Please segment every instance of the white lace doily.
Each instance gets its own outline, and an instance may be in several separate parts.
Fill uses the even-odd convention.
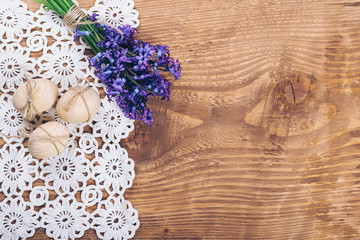
[[[115,102],[111,102],[105,97],[98,112],[89,123],[77,124],[68,124],[71,136],[79,145],[72,150],[65,149],[57,156],[39,161],[33,158],[23,144],[24,138],[3,139],[4,143],[0,149],[0,191],[2,196],[0,204],[0,239],[24,239],[33,236],[36,228],[44,228],[47,236],[56,239],[74,239],[83,236],[85,230],[93,228],[100,239],[128,239],[133,237],[139,225],[138,213],[123,196],[125,190],[131,186],[135,175],[133,161],[119,143],[121,139],[126,138],[134,128],[133,121],[125,117]],[[26,76],[34,78],[38,77],[50,79],[60,87],[61,95],[70,87],[75,86],[78,79],[91,77],[95,79],[90,85],[96,90],[103,87],[90,68],[85,51],[88,47],[84,44],[76,45],[73,39],[74,32],[64,24],[57,14],[51,11],[47,12],[42,8],[34,13],[28,10],[27,5],[19,0],[1,0],[0,13],[0,132],[7,135],[19,135],[21,129],[31,131],[42,123],[51,120],[61,121],[53,107],[32,122],[25,121],[19,112],[13,107],[11,98],[16,88],[24,82]],[[134,8],[134,0],[98,0],[88,13],[97,12],[102,20],[114,25],[129,24],[135,27],[139,26],[138,13]],[[32,53],[43,55],[35,60]],[[55,39],[54,44],[49,44],[51,38]]]

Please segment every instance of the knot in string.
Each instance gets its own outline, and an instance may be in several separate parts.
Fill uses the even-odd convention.
[[[64,106],[65,111],[69,111],[75,104],[79,96],[80,96],[84,103],[87,111],[88,117],[87,121],[89,121],[91,118],[91,114],[89,106],[83,93],[90,89],[89,86],[89,82],[86,78],[86,82],[87,82],[85,86],[79,86],[79,81],[82,79],[79,79],[77,83],[77,86],[73,88],[70,89],[74,91],[73,92],[69,98],[64,103],[65,108]]]
[[[25,77],[27,81],[26,84],[27,97],[26,102],[27,100],[26,104],[22,110],[21,108],[21,112],[23,112],[24,118],[29,119],[31,119],[33,115],[38,114],[40,114],[39,113],[33,103],[33,93],[36,87],[36,81],[30,80],[26,75]]]
[[[50,141],[52,143],[56,150],[58,155],[61,151],[58,147],[56,143],[58,143],[65,148],[67,144],[68,143],[64,144],[61,140],[62,139],[67,139],[70,137],[65,135],[63,136],[55,136],[51,135],[48,131],[41,126],[39,126],[40,129],[48,135],[46,136],[30,135],[30,138],[34,140]]]

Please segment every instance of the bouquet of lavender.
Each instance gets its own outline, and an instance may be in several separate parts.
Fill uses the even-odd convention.
[[[106,86],[106,93],[109,98],[116,101],[126,116],[132,119],[138,119],[151,126],[151,122],[154,121],[151,110],[147,107],[146,103],[150,96],[160,96],[164,100],[169,100],[171,82],[164,75],[167,71],[173,75],[175,80],[179,78],[181,73],[181,68],[179,62],[170,57],[170,52],[167,46],[155,45],[135,39],[134,34],[137,30],[128,25],[120,26],[116,28],[97,21],[97,15],[88,16],[82,12],[80,8],[74,4],[71,0],[33,0],[43,4],[46,10],[51,9],[63,17],[66,24],[76,29],[76,33],[73,37],[77,40],[80,35],[92,49],[95,54],[92,58],[89,58],[90,65],[96,68],[96,75]]]

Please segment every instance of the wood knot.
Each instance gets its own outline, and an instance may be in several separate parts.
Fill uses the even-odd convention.
[[[296,82],[288,81],[285,86],[284,89],[284,96],[287,102],[290,103],[294,103],[294,104],[302,102],[306,98],[307,92],[303,83],[299,82]]]
[[[285,74],[278,74],[279,78],[269,90],[268,94],[250,111],[245,114],[245,122],[254,126],[260,127],[269,134],[278,137],[287,137],[309,133],[321,128],[329,122],[335,115],[336,111],[336,107],[329,103],[323,101],[325,91],[321,81],[318,80],[315,75],[298,72],[292,72]]]
[[[311,87],[310,85],[311,83],[310,79],[305,76],[301,74],[297,75],[291,76],[290,77],[286,77],[279,85],[279,93],[285,101],[284,100],[284,104],[298,104],[304,102],[307,97]]]

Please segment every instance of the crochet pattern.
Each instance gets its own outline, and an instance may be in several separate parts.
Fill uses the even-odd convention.
[[[70,146],[58,155],[50,158],[39,160],[34,159],[24,145],[24,138],[3,138],[5,143],[0,149],[0,191],[6,196],[0,203],[0,239],[25,239],[33,236],[36,228],[43,227],[48,237],[56,239],[74,239],[83,236],[85,229],[94,228],[99,239],[128,239],[133,237],[139,225],[138,213],[123,196],[125,190],[131,186],[135,176],[133,160],[129,158],[127,152],[120,145],[120,140],[126,138],[134,128],[133,121],[125,117],[116,103],[109,101],[106,97],[101,100],[101,108],[90,122],[78,124],[67,124],[72,139],[77,142],[77,146]],[[0,133],[11,136],[20,135],[24,130],[31,132],[40,124],[52,120],[64,123],[56,114],[54,107],[30,122],[23,119],[22,115],[14,108],[11,100],[14,92],[26,79],[25,75],[30,78],[45,78],[50,79],[59,86],[60,96],[79,81],[81,85],[86,83],[83,79],[96,79],[89,84],[96,92],[103,87],[102,83],[97,79],[89,65],[85,50],[89,48],[84,44],[76,44],[73,39],[74,31],[64,25],[63,20],[55,13],[51,11],[46,12],[42,7],[34,13],[28,10],[26,4],[18,0],[1,0],[0,8]],[[132,0],[98,0],[87,13],[99,13],[101,20],[114,25],[129,24],[136,28],[139,24],[138,15]],[[88,207],[96,205],[97,209],[92,212],[87,212]],[[32,57],[32,53],[42,54],[38,60]],[[49,41],[52,37],[56,41],[50,45]],[[25,193],[29,198],[24,198]]]

